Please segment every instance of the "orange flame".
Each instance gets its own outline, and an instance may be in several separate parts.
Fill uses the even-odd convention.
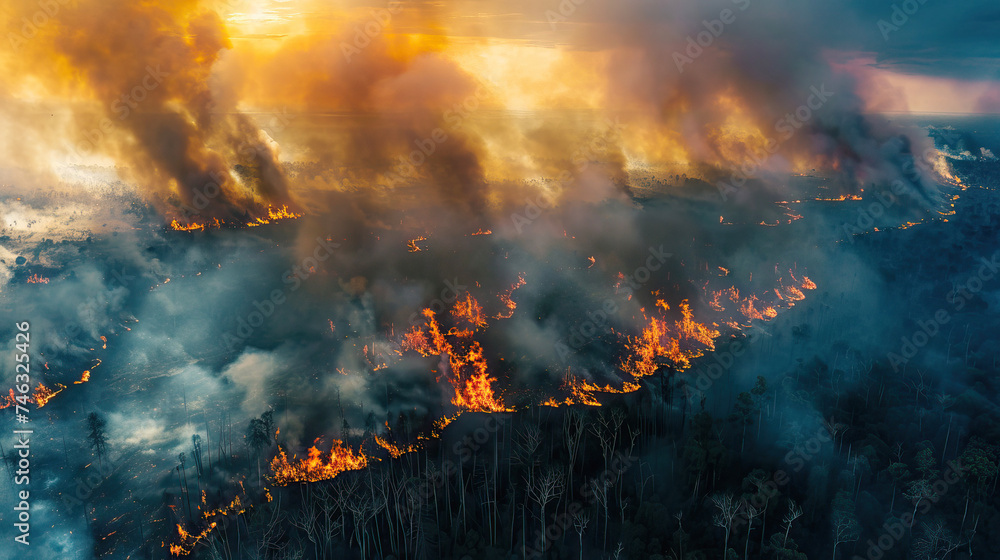
[[[625,346],[632,354],[621,362],[621,368],[635,378],[645,377],[655,373],[660,364],[657,358],[666,358],[675,367],[682,369],[690,368],[690,360],[703,355],[705,351],[714,351],[714,340],[720,333],[703,324],[694,321],[688,300],[683,300],[680,305],[681,318],[672,322],[663,319],[651,318],[648,326],[644,329],[639,337],[631,338]],[[665,302],[660,301],[657,307],[668,308]]]
[[[356,454],[344,445],[341,440],[333,440],[330,451],[326,456],[314,446],[309,449],[307,457],[298,461],[289,462],[284,450],[279,448],[278,455],[273,458],[270,465],[274,476],[268,478],[276,484],[282,486],[297,482],[312,482],[331,479],[343,472],[365,468],[368,464],[368,458],[360,453]]]
[[[249,227],[254,227],[270,223],[279,220],[300,218],[303,215],[288,211],[287,204],[276,210],[272,207],[268,207],[268,214],[266,217],[258,218],[246,224]]]
[[[375,435],[374,438],[376,444],[386,450],[393,459],[398,458],[404,454],[418,450],[419,448],[416,444],[412,444],[402,449],[392,443],[389,442],[381,436]]]
[[[512,299],[513,292],[527,284],[522,273],[518,275],[518,281],[514,284],[505,292],[499,295],[501,302],[507,307],[507,311],[497,314],[494,318],[501,319],[508,319],[512,317],[518,305]]]
[[[482,307],[470,293],[466,292],[465,299],[459,299],[455,304],[451,312],[453,316],[459,319],[464,319],[478,328],[485,328],[487,325]]]
[[[408,241],[407,244],[409,252],[418,252],[423,250],[417,243],[421,241],[425,241],[427,239],[423,236],[419,236],[416,238]]]
[[[65,389],[65,386],[57,383],[56,385],[59,389],[55,390],[50,389],[40,382],[34,393],[34,398],[39,408],[43,407],[54,397]]]

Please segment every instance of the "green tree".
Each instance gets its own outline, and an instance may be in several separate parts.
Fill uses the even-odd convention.
[[[961,464],[965,467],[973,496],[980,500],[984,498],[990,483],[998,476],[998,457],[1000,451],[996,445],[988,444],[980,438],[973,436],[960,458]]]
[[[936,469],[937,463],[930,448],[924,446],[917,454],[915,460],[915,468],[923,480],[932,481],[937,479],[940,472]]]
[[[685,443],[683,455],[687,472],[695,477],[695,486],[693,495],[697,495],[701,480],[709,468],[716,469],[723,460],[726,449],[716,434],[714,428],[714,420],[708,412],[702,411],[692,417],[692,424],[691,435]]]
[[[253,451],[256,457],[258,476],[258,485],[261,486],[261,476],[260,455],[261,451],[271,443],[271,436],[274,424],[270,411],[261,415],[261,418],[253,418],[249,423],[246,434],[245,441],[248,448]]]
[[[860,537],[860,525],[855,513],[856,508],[850,491],[839,490],[834,498],[832,506],[832,531],[834,543],[832,557],[835,560],[838,544],[857,541]]]
[[[753,417],[758,409],[750,392],[741,392],[737,397],[734,408],[734,412],[729,418],[730,421],[742,427],[741,446],[741,456],[745,448],[746,431],[747,427],[753,423]]]
[[[91,449],[98,455],[99,463],[103,469],[103,456],[105,455],[107,447],[107,439],[105,431],[106,421],[99,415],[95,412],[91,412],[87,418],[89,431],[87,436]]]
[[[895,495],[898,487],[906,481],[911,474],[906,464],[898,462],[889,465],[887,470],[893,482],[892,497],[890,507],[890,513],[891,515],[894,505]]]

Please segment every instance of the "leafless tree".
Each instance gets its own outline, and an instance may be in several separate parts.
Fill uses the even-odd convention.
[[[860,536],[860,526],[855,516],[851,512],[841,511],[835,511],[833,519],[833,535],[834,545],[832,553],[833,560],[835,560],[837,547],[842,543],[857,541]]]
[[[586,529],[590,521],[590,515],[586,512],[582,511],[573,515],[573,520],[574,528],[578,535],[579,553],[580,560],[583,560],[583,553],[582,536]]]
[[[534,468],[538,462],[536,454],[541,444],[542,438],[541,431],[537,425],[531,424],[526,424],[522,429],[517,432],[517,436],[512,451],[513,459],[515,463],[528,467],[528,481],[530,485],[533,478]]]
[[[584,413],[576,409],[570,408],[563,417],[563,429],[564,437],[568,453],[568,471],[569,488],[573,487],[572,483],[574,467],[581,440],[582,435],[584,431]]]
[[[785,525],[785,529],[784,540],[782,546],[786,547],[789,532],[793,522],[800,517],[803,513],[802,509],[796,504],[794,500],[789,500],[788,510],[783,517],[782,521]]]
[[[610,483],[596,478],[589,480],[590,491],[593,497],[604,510],[603,539],[602,549],[606,551],[607,537],[608,511],[608,500],[607,491]]]
[[[940,522],[930,524],[921,522],[921,535],[913,540],[912,550],[915,560],[943,560],[952,552],[960,547],[971,543],[973,533],[964,537],[955,534],[950,531]]]
[[[529,483],[527,487],[527,492],[531,498],[540,506],[540,535],[545,539],[545,510],[548,503],[555,499],[561,494],[565,481],[564,473],[556,467],[549,467],[538,477],[534,483]]]
[[[281,540],[285,533],[285,526],[283,520],[283,513],[280,502],[281,498],[280,493],[276,500],[262,507],[255,508],[250,515],[250,546],[246,553],[252,560],[268,560],[275,557],[282,548]]]
[[[362,558],[373,556],[369,549],[369,542],[371,538],[369,534],[368,524],[385,505],[384,503],[372,497],[370,493],[361,492],[356,495],[346,505],[353,517],[354,531],[353,537],[358,543]]]
[[[728,553],[728,542],[732,526],[733,520],[742,507],[742,503],[735,500],[731,493],[713,495],[711,499],[713,503],[719,510],[713,517],[713,524],[724,529],[725,535],[723,554],[723,558],[726,558]]]
[[[748,559],[748,551],[749,543],[753,528],[754,520],[765,512],[765,508],[761,507],[760,508],[753,506],[748,500],[743,500],[743,508],[745,509],[748,522],[747,532],[747,536],[745,544],[744,559]]]

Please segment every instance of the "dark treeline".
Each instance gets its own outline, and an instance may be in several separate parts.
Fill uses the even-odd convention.
[[[679,375],[660,392],[658,379],[645,391],[620,397],[600,408],[537,408],[510,415],[467,414],[447,428],[441,440],[431,440],[423,449],[321,482],[272,489],[273,499],[230,519],[196,551],[203,558],[765,558],[794,559],[817,558],[955,559],[990,556],[1000,549],[1000,516],[996,501],[998,451],[996,407],[973,392],[945,396],[918,378],[898,376],[882,362],[836,371],[819,359],[812,358],[771,384],[761,378],[745,393],[724,375],[704,396],[691,390]],[[400,447],[414,441],[418,426],[403,416],[392,421],[391,436]],[[256,475],[256,456],[267,458],[275,443],[255,441],[249,448],[248,469]],[[707,397],[733,402],[729,414],[714,415],[705,404]],[[995,384],[986,371],[969,368],[969,386]],[[794,409],[817,403],[821,417],[793,414]],[[372,434],[345,438],[355,449]],[[974,420],[958,422],[955,410]]]
[[[119,456],[125,445],[106,436],[113,420],[98,414],[81,417],[77,438],[92,456],[64,451],[63,465],[87,484],[95,462],[103,476],[68,514],[84,516],[100,557],[127,551],[133,557],[168,558],[180,525],[191,535],[203,534],[190,556],[214,559],[509,559],[513,558],[600,559],[960,560],[1000,557],[1000,514],[997,497],[1000,432],[998,317],[990,311],[1000,279],[986,278],[1000,228],[988,191],[963,193],[973,210],[944,222],[861,235],[837,249],[868,263],[890,290],[856,284],[866,275],[845,269],[842,286],[821,287],[812,298],[770,323],[732,335],[682,373],[664,366],[634,394],[602,396],[603,407],[522,407],[515,414],[463,414],[436,438],[425,439],[433,419],[407,414],[377,418],[369,412],[363,425],[349,426],[341,402],[332,403],[330,434],[371,457],[368,467],[319,482],[276,487],[267,480],[278,445],[297,453],[277,430],[295,410],[280,407],[252,419],[234,410],[187,410],[187,396],[182,393],[185,420],[205,426],[167,465],[158,460],[151,470],[165,473],[162,495],[120,502],[107,499],[148,463]],[[868,309],[849,303],[855,293],[876,301],[883,332],[847,324],[866,320]],[[374,442],[376,434],[401,448],[420,443],[418,450],[393,458]],[[241,505],[205,519],[204,511],[228,505],[242,495]],[[104,539],[114,527],[118,549]]]

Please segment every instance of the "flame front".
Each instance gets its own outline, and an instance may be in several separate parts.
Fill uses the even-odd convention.
[[[310,447],[307,458],[289,461],[284,450],[279,448],[278,454],[272,460],[270,464],[273,475],[269,478],[275,484],[283,486],[297,482],[312,482],[331,479],[346,471],[364,469],[368,464],[368,458],[360,452],[356,454],[351,449],[347,448],[341,440],[333,440],[329,453],[323,454],[316,446]]]
[[[635,378],[645,377],[655,373],[660,364],[658,358],[665,358],[675,367],[682,369],[690,368],[690,360],[701,356],[707,351],[711,351],[715,349],[714,339],[719,336],[720,332],[695,321],[688,300],[683,300],[680,305],[681,317],[672,321],[654,317],[649,319],[649,324],[642,332],[640,336],[630,340],[625,346],[632,353],[621,362],[621,368]],[[660,299],[656,307],[667,311],[670,307]]]

